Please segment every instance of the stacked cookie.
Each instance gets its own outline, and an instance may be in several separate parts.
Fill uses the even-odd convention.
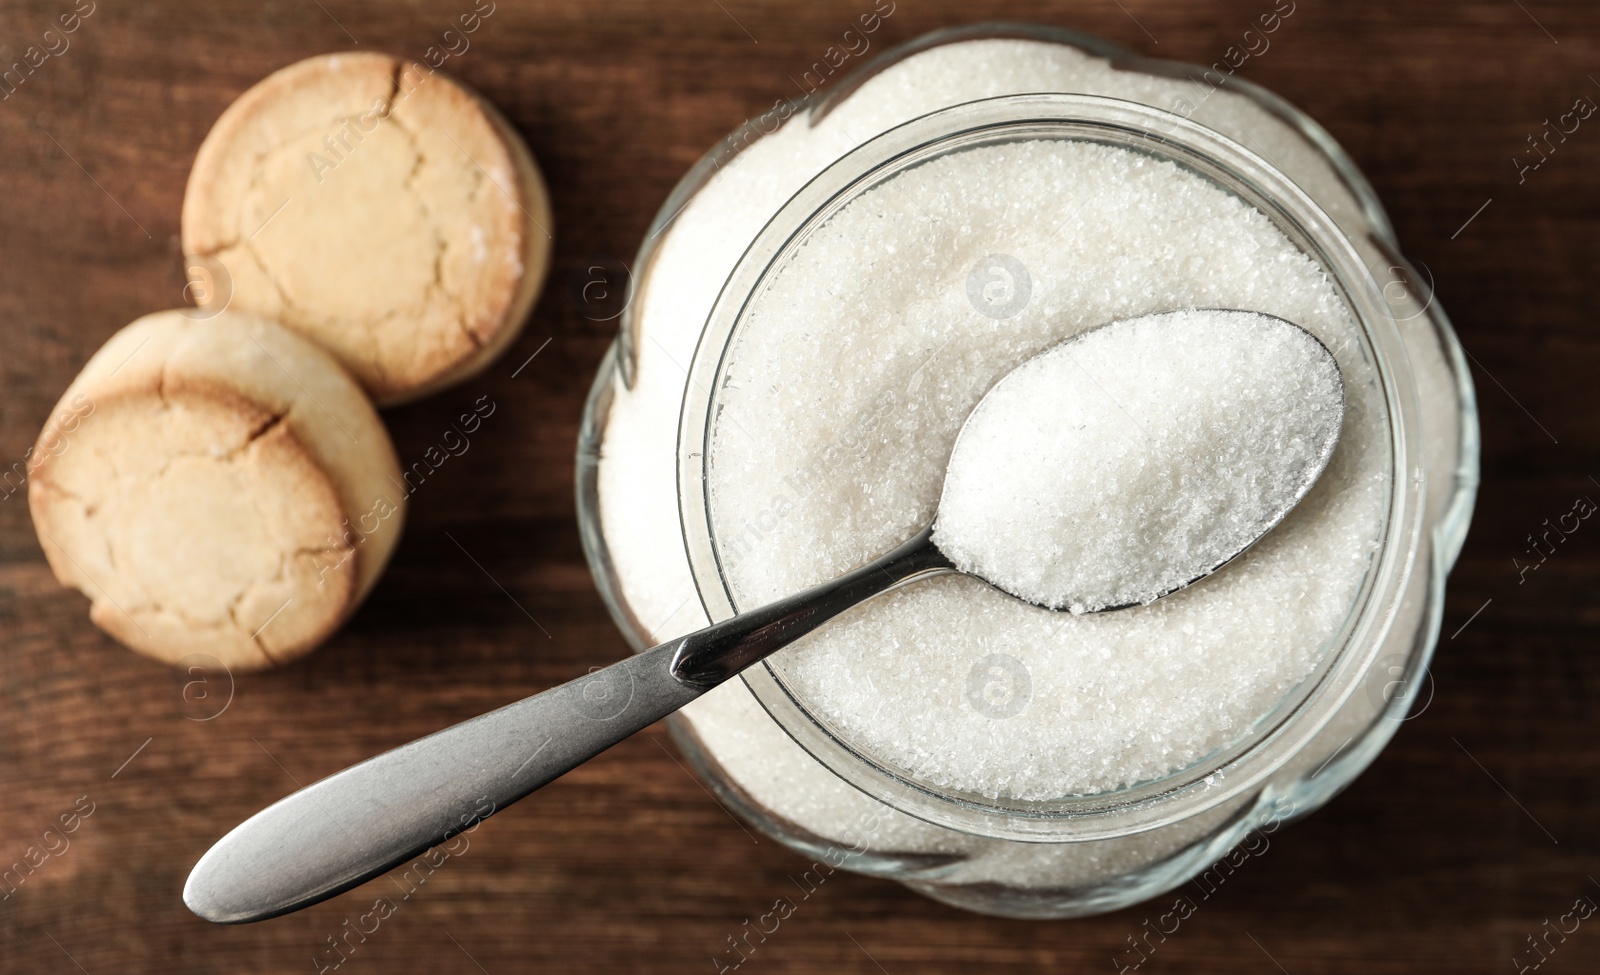
[[[550,263],[551,221],[547,194],[531,155],[507,122],[478,95],[424,65],[378,53],[322,56],[282,69],[247,92],[222,115],[199,150],[184,201],[182,229],[198,307],[147,315],[112,336],[68,389],[29,456],[29,503],[42,545],[58,580],[89,595],[93,622],[134,650],[168,662],[202,652],[240,669],[267,666],[306,654],[346,620],[376,581],[399,537],[406,501],[394,448],[373,406],[413,401],[481,371],[516,338]]]

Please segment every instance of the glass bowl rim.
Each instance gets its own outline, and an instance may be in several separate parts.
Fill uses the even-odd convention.
[[[992,134],[1026,125],[1088,126],[1135,139],[1179,162],[1214,166],[1205,176],[1233,175],[1232,185],[1256,190],[1255,204],[1329,272],[1359,325],[1390,419],[1393,480],[1383,545],[1345,629],[1309,684],[1270,729],[1163,779],[1104,794],[1063,798],[1051,803],[1014,803],[941,793],[889,770],[842,739],[795,700],[768,662],[746,671],[744,682],[780,727],[825,768],[873,797],[915,817],[970,834],[1035,841],[1078,840],[1151,829],[1204,811],[1258,786],[1314,738],[1356,686],[1382,644],[1420,545],[1420,479],[1412,476],[1411,445],[1417,443],[1415,391],[1404,343],[1364,262],[1340,227],[1286,175],[1245,147],[1180,115],[1114,98],[1078,94],[1042,93],[999,96],[940,109],[882,133],[833,162],[785,204],[750,245],[721,290],[690,365],[680,424],[679,461],[680,511],[691,568],[702,604],[713,622],[735,611],[731,587],[722,572],[709,522],[705,474],[712,411],[727,351],[749,302],[795,241],[885,172],[975,133]]]

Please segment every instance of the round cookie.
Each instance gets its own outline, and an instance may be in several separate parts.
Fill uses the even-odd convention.
[[[190,654],[208,654],[232,668],[267,667],[305,654],[339,627],[373,586],[400,535],[405,499],[393,446],[375,410],[358,385],[324,350],[273,322],[229,311],[204,321],[177,310],[145,316],[119,331],[93,356],[65,393],[30,454],[29,504],[42,546],[58,581],[91,597],[91,619],[110,635],[143,654],[172,663]]]
[[[523,141],[492,106],[456,81],[420,63],[374,52],[317,56],[282,69],[251,88],[222,114],[200,147],[186,190],[182,215],[183,251],[219,281],[207,289],[202,308],[230,307],[276,319],[331,350],[381,406],[405,402],[458,382],[487,366],[519,333],[548,270],[553,222],[543,181]]]

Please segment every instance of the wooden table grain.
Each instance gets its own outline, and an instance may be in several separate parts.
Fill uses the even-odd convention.
[[[553,188],[558,240],[553,277],[523,337],[492,370],[452,392],[386,414],[403,460],[422,455],[464,405],[487,395],[498,405],[469,447],[420,486],[395,563],[358,616],[314,657],[267,674],[215,679],[201,705],[183,677],[123,650],[88,624],[85,599],[52,582],[19,493],[0,498],[0,865],[44,857],[0,903],[0,973],[308,972],[394,882],[385,879],[293,916],[246,927],[214,927],[190,916],[178,897],[189,866],[228,827],[286,792],[375,752],[551,685],[625,653],[587,576],[573,519],[572,458],[582,396],[613,332],[577,299],[573,280],[597,260],[627,261],[672,183],[719,137],[772,104],[872,4],[867,0],[278,1],[234,4],[107,0],[0,2],[0,65],[57,47],[0,105],[0,467],[21,458],[61,390],[105,337],[140,314],[180,303],[179,206],[193,151],[231,99],[272,70],[311,54],[359,48],[423,57],[430,46],[459,50],[444,65],[493,100],[528,138]],[[878,0],[893,9],[870,39],[875,51],[937,28],[993,18],[1075,26],[1154,55],[1211,63],[1273,6],[1294,13],[1240,72],[1303,106],[1346,146],[1387,202],[1405,248],[1431,276],[1471,355],[1483,413],[1484,482],[1471,536],[1452,582],[1430,702],[1371,769],[1325,810],[1281,833],[1140,966],[1140,972],[1464,972],[1600,970],[1600,918],[1551,934],[1581,897],[1600,904],[1599,522],[1585,521],[1540,561],[1528,537],[1600,490],[1600,301],[1593,283],[1600,258],[1600,118],[1548,146],[1540,133],[1582,97],[1600,99],[1600,9],[1579,0],[1441,0],[1354,5],[1321,0]],[[790,889],[801,859],[740,827],[686,771],[658,726],[490,822],[344,957],[343,973],[712,972],[729,936]],[[882,880],[836,874],[740,967],[741,973],[1109,972],[1152,907],[1070,922],[1006,921],[959,913]],[[53,852],[28,853],[64,814],[76,827]],[[493,11],[465,40],[442,35],[475,7]],[[76,10],[77,30],[52,39],[44,31]]]

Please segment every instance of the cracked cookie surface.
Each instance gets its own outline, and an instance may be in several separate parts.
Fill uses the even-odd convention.
[[[507,122],[479,96],[427,66],[375,52],[315,57],[280,70],[249,90],[224,112],[201,146],[186,191],[182,220],[184,253],[225,272],[225,285],[207,290],[206,301],[278,320],[326,347],[384,405],[407,401],[466,378],[492,361],[519,332],[548,268],[552,223],[545,187],[529,152]]]
[[[140,653],[170,662],[201,652],[241,670],[267,666],[305,654],[335,630],[374,584],[399,535],[404,505],[393,448],[370,403],[352,379],[321,349],[275,323],[231,312],[205,322],[173,310],[141,318],[111,337],[67,390],[30,456],[29,503],[42,546],[59,581],[89,595],[93,622]]]

